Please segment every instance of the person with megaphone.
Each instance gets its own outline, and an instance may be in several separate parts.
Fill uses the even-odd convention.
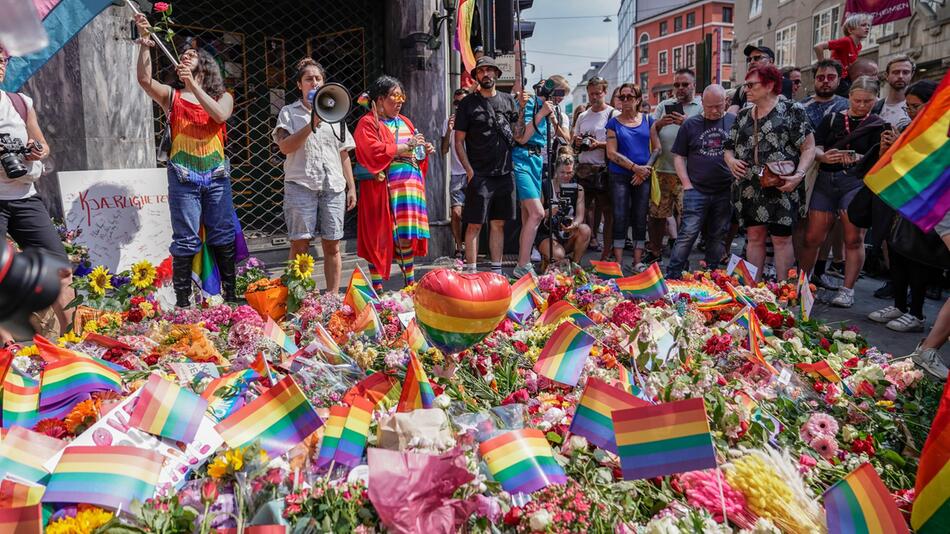
[[[435,149],[401,112],[406,95],[400,81],[390,76],[382,75],[373,82],[364,98],[371,110],[359,120],[354,133],[360,183],[360,209],[358,213],[357,240],[357,254],[368,261],[373,287],[378,291],[382,290],[382,281],[389,278],[394,254],[402,270],[406,286],[414,283],[414,256],[426,256],[429,232],[424,179],[427,169],[427,156]]]
[[[349,98],[341,87],[334,84],[325,85],[325,72],[318,62],[309,57],[297,62],[294,77],[301,96],[297,101],[283,107],[279,113],[273,137],[285,159],[284,166],[284,216],[291,244],[290,260],[308,252],[312,239],[319,236],[324,258],[324,272],[328,291],[337,292],[340,286],[342,264],[339,241],[344,236],[344,214],[357,205],[356,188],[349,153],[356,146],[343,120],[349,110]],[[320,97],[323,93],[337,88],[343,91],[339,98],[331,100]],[[330,121],[339,122],[339,136]]]

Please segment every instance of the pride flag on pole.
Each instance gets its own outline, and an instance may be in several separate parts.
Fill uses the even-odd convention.
[[[937,534],[945,531],[950,521],[950,380],[945,385],[937,412],[931,424],[931,429],[921,452],[915,485],[915,495],[911,516],[911,525],[918,534]]]
[[[632,276],[615,280],[618,289],[627,297],[648,300],[654,300],[662,297],[668,293],[668,288],[658,263],[653,263],[647,269],[640,273]]]
[[[359,313],[368,304],[376,302],[379,298],[372,286],[370,281],[365,275],[360,267],[356,266],[352,272],[346,292],[342,303],[350,306],[354,313]]]
[[[142,391],[129,418],[129,425],[149,433],[190,444],[194,439],[208,406],[208,401],[188,390],[182,388],[177,384],[163,378],[157,373],[152,373]]]
[[[587,328],[596,324],[589,317],[566,300],[560,300],[551,305],[542,313],[537,322],[539,325],[546,326],[558,323],[565,319],[570,319],[581,328]]]
[[[334,454],[334,460],[339,464],[351,467],[359,465],[362,459],[368,438],[370,424],[375,406],[371,401],[361,397],[357,397],[353,401],[348,411]]]
[[[856,533],[879,534],[909,534],[908,528],[892,497],[875,470],[869,463],[865,463],[836,483],[824,493],[824,499],[828,534],[851,534]],[[944,527],[940,532],[947,532]]]
[[[621,266],[618,262],[601,261],[591,260],[591,264],[595,273],[599,275],[600,277],[609,279],[622,278],[623,276]]]
[[[479,446],[480,454],[484,459],[493,478],[501,483],[502,487],[510,493],[530,493],[541,489],[551,484],[566,484],[566,476],[554,457],[551,447],[542,431],[535,429],[523,429],[508,432],[484,442]]]
[[[610,385],[595,377],[590,377],[587,382],[571,422],[570,432],[586,438],[593,444],[616,454],[617,450],[612,415],[613,411],[650,405],[620,389]]]
[[[333,461],[349,410],[349,407],[340,405],[330,406],[330,414],[325,426],[316,463],[317,467],[326,467]]]
[[[157,451],[128,446],[72,446],[65,449],[50,479],[42,499],[43,503],[86,503],[114,509],[128,510],[133,501],[143,502],[154,495],[155,489],[164,460],[162,454]]]
[[[374,305],[369,305],[364,307],[357,316],[352,326],[354,332],[358,334],[363,335],[372,340],[380,340],[383,335],[383,328]]]
[[[434,392],[423,367],[414,352],[410,352],[410,358],[399,402],[397,408],[397,412],[408,412],[417,409],[428,409],[432,407],[435,396]]]
[[[595,340],[592,336],[583,331],[571,322],[564,322],[556,329],[543,348],[534,367],[535,372],[557,382],[571,386],[576,385]]]
[[[289,354],[296,354],[299,350],[293,339],[288,336],[273,319],[268,316],[265,323],[263,330],[264,335],[284,351]]]
[[[521,324],[533,311],[541,306],[543,300],[539,294],[535,277],[533,273],[529,272],[516,281],[512,286],[511,291],[511,299],[507,316],[512,320]]]
[[[13,426],[0,442],[0,477],[10,475],[31,483],[45,483],[50,474],[43,465],[66,446],[66,442],[19,426]]]

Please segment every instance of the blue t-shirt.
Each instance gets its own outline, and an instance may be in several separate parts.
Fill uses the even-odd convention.
[[[645,165],[650,159],[650,129],[654,119],[648,115],[643,114],[641,122],[637,127],[628,127],[619,122],[619,116],[612,117],[607,123],[605,129],[615,133],[617,144],[617,151],[637,165]],[[608,166],[610,172],[627,175],[631,175],[631,171],[618,165],[611,161]]]
[[[545,145],[547,142],[548,116],[542,119],[539,119],[535,125],[535,129],[534,133],[527,143],[527,145]],[[525,106],[524,118],[526,126],[534,120],[535,111],[540,108],[541,101],[537,98],[533,98]]]
[[[716,194],[729,191],[733,180],[730,170],[724,160],[724,144],[736,118],[734,114],[725,114],[722,118],[714,121],[706,119],[702,114],[688,118],[680,127],[672,148],[672,153],[686,158],[687,173],[694,188],[704,194]]]

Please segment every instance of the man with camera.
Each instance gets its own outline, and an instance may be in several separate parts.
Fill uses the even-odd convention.
[[[32,100],[24,94],[0,92],[0,196],[0,237],[8,235],[22,250],[41,249],[59,258],[68,266],[68,258],[61,240],[51,221],[49,213],[34,184],[41,176],[43,169],[42,159],[48,156],[50,151],[37,119]],[[59,298],[52,308],[59,322],[60,334],[69,323],[64,307],[74,297],[70,286],[71,276],[67,275],[61,278],[61,289]],[[0,46],[0,84],[5,77],[8,58],[5,50]],[[6,332],[0,331],[0,336],[5,344],[13,341]]]
[[[575,173],[573,151],[568,147],[561,147],[558,152],[553,180],[544,186],[544,196],[551,208],[539,228],[537,238],[537,247],[545,262],[557,262],[570,255],[574,263],[580,263],[591,238],[591,228],[583,222],[585,215],[585,188],[573,180]]]
[[[450,161],[451,170],[450,187],[450,219],[452,232],[455,243],[455,256],[459,259],[464,258],[464,242],[461,232],[462,227],[461,220],[462,210],[465,200],[465,187],[467,183],[466,172],[459,159],[453,139],[456,115],[455,111],[461,102],[469,93],[466,88],[458,88],[453,95],[453,111],[446,121],[441,146],[442,154],[445,155],[451,152]]]
[[[660,154],[655,167],[660,188],[660,201],[658,205],[651,202],[649,217],[649,238],[648,253],[642,261],[646,264],[661,260],[664,240],[672,216],[681,214],[683,187],[674,167],[672,147],[682,124],[687,119],[702,113],[703,108],[701,99],[695,94],[695,74],[691,69],[684,68],[676,71],[674,78],[674,97],[660,102],[656,109],[654,127],[660,139]],[[675,238],[675,232],[671,230],[669,234]],[[659,147],[653,146],[654,151]]]
[[[577,183],[585,189],[585,206],[586,218],[594,232],[592,239],[595,250],[601,249],[596,233],[602,219],[604,226],[604,236],[612,236],[613,217],[607,170],[606,147],[606,123],[617,112],[606,103],[608,85],[606,80],[598,76],[589,80],[586,89],[590,107],[579,115],[573,127],[573,148],[578,154],[578,163],[576,167]],[[605,260],[611,247],[603,246],[601,260]],[[611,237],[605,237],[604,243]]]

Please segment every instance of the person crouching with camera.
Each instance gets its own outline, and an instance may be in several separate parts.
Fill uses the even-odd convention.
[[[551,262],[553,246],[553,261],[558,262],[570,254],[574,263],[580,263],[591,238],[591,228],[583,222],[585,218],[585,189],[573,180],[575,172],[574,157],[573,151],[568,147],[561,147],[556,162],[554,178],[551,183],[553,191],[544,190],[544,194],[551,197],[551,208],[539,228],[537,238],[537,247],[543,257],[545,265]]]
[[[32,100],[25,95],[0,91],[0,186],[0,237],[8,235],[22,249],[42,249],[54,255],[68,265],[68,258],[59,235],[53,225],[49,213],[34,184],[41,176],[43,169],[41,161],[49,155],[50,150],[38,123]],[[71,275],[62,277],[62,288],[58,299],[52,307],[62,334],[69,323],[65,310],[65,304],[72,300]],[[4,49],[0,46],[0,84],[4,79],[9,58]],[[0,339],[5,346],[14,341],[6,331],[0,331]]]

